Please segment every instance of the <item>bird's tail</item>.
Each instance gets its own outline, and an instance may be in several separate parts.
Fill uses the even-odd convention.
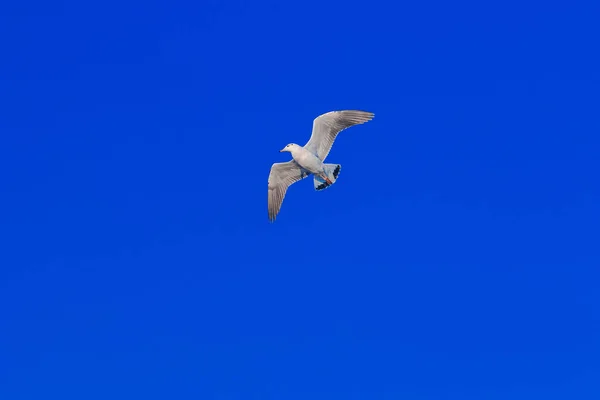
[[[319,191],[325,189],[330,186],[336,181],[338,176],[341,169],[341,165],[337,164],[324,164],[325,177],[314,174],[314,184],[315,190]]]

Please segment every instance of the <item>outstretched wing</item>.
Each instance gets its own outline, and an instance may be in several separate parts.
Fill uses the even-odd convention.
[[[268,183],[268,212],[270,221],[273,222],[279,212],[288,187],[292,184],[308,176],[311,173],[300,167],[293,159],[290,162],[278,163],[273,164],[270,173]]]
[[[316,118],[313,123],[313,131],[310,139],[304,147],[324,161],[330,151],[334,141],[339,132],[354,125],[362,124],[373,119],[374,114],[369,112],[354,110],[346,110],[342,111],[334,111],[323,114]]]

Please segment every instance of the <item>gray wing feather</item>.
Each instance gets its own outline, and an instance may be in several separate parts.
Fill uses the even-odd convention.
[[[346,110],[342,111],[334,111],[323,114],[316,118],[313,123],[313,131],[310,139],[304,147],[324,161],[330,151],[334,141],[339,132],[354,125],[362,124],[369,121],[374,117],[374,113],[356,110]]]
[[[282,203],[287,191],[288,187],[294,183],[308,176],[310,174],[298,165],[293,159],[290,162],[278,163],[273,164],[270,173],[268,183],[268,212],[270,221],[273,222],[280,210]]]

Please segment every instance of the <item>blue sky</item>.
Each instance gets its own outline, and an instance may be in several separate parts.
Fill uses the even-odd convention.
[[[0,135],[0,206],[0,399],[415,399],[600,399],[600,348],[598,136],[599,128],[598,4],[531,2],[215,2],[13,2],[0,7]],[[290,159],[277,151],[289,142],[306,143],[315,116],[339,108],[374,111],[375,120],[341,133],[327,160],[343,167],[336,185],[317,194],[310,179],[291,186],[276,223],[267,222],[267,180],[271,163]]]

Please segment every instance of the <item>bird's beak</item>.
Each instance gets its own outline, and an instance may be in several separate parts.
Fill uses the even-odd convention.
[[[285,149],[281,149],[279,152],[282,153],[280,152],[284,152]]]

